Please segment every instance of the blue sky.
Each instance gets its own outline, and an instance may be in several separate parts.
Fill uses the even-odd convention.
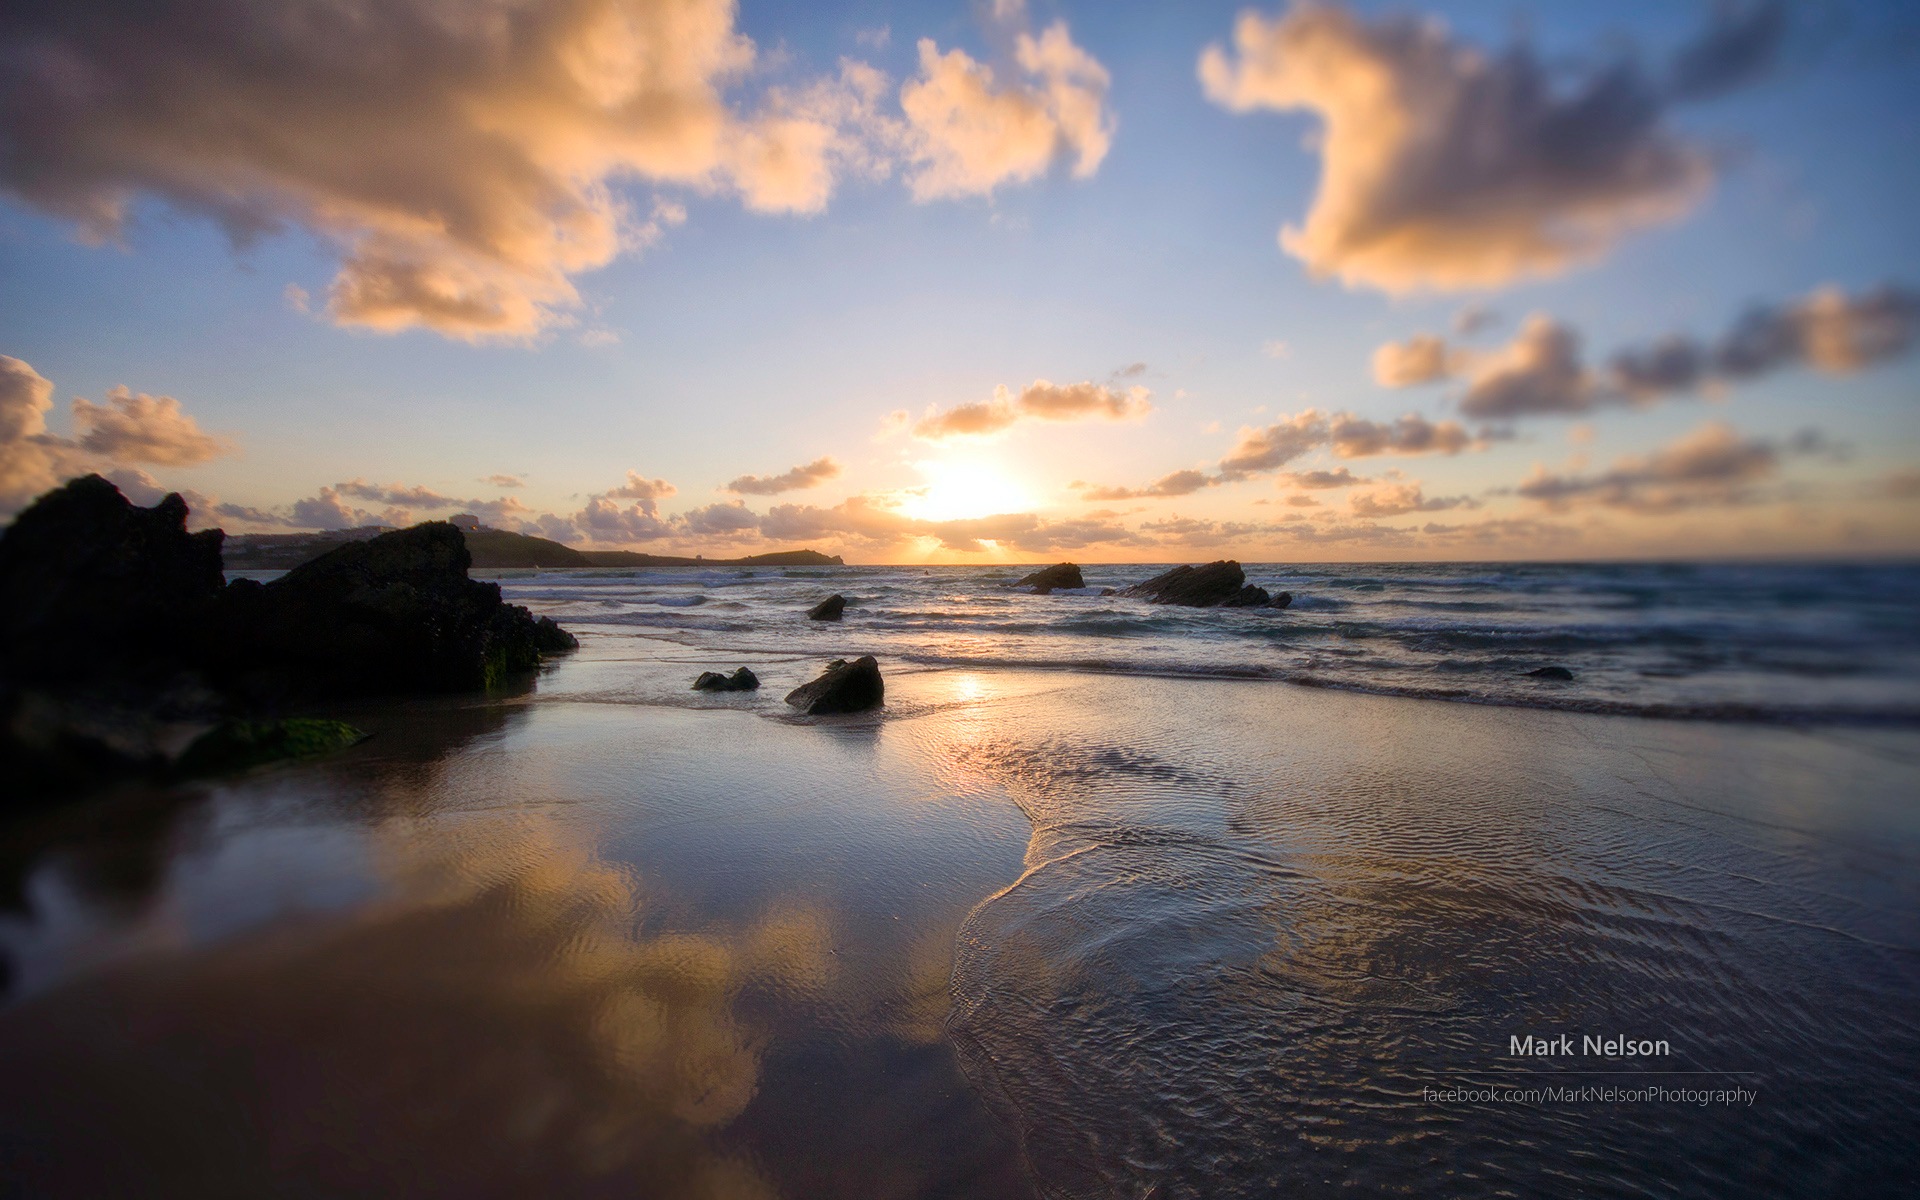
[[[425,322],[379,331],[327,310],[328,289],[362,226],[315,217],[258,160],[205,167],[205,106],[150,124],[91,97],[43,103],[53,52],[106,65],[127,49],[53,17],[0,26],[9,53],[34,57],[0,100],[14,152],[0,187],[0,351],[28,370],[8,377],[48,430],[13,472],[23,487],[81,467],[114,471],[130,492],[185,488],[200,520],[240,531],[445,516],[457,502],[511,500],[483,516],[572,542],[731,553],[807,543],[859,559],[1517,558],[1725,553],[1911,553],[1920,547],[1914,480],[1920,461],[1920,372],[1910,354],[1920,229],[1909,213],[1920,171],[1920,25],[1896,5],[1788,6],[1765,59],[1719,95],[1675,100],[1659,90],[1675,50],[1764,6],[1365,4],[1337,10],[1361,38],[1381,38],[1395,17],[1442,20],[1449,53],[1497,56],[1523,43],[1564,101],[1598,64],[1637,61],[1660,138],[1697,158],[1708,182],[1671,215],[1610,225],[1596,251],[1466,288],[1316,278],[1276,235],[1306,220],[1330,171],[1314,106],[1232,108],[1202,88],[1197,62],[1216,43],[1254,89],[1250,52],[1232,41],[1240,5],[1081,5],[1036,3],[1025,14],[963,4],[703,5],[757,45],[756,64],[715,84],[724,108],[744,120],[858,59],[889,77],[870,114],[845,127],[886,162],[884,179],[842,169],[817,210],[752,211],[748,175],[669,168],[603,175],[637,218],[677,205],[652,242],[563,275],[578,292],[531,327],[481,334]],[[975,190],[919,200],[908,185],[932,154],[901,124],[901,89],[920,73],[919,38],[987,66],[997,87],[1039,97],[1043,78],[1020,67],[1018,43],[1058,24],[1106,78],[1090,89],[1110,139],[1090,172],[1066,121],[1037,177],[973,178]],[[1709,351],[1748,309],[1766,305],[1782,330],[1811,329],[1807,297],[1838,288],[1832,321],[1857,322],[1878,294],[1894,333],[1839,359],[1802,346],[1763,371],[1622,399],[1604,374],[1609,355],[1679,333]],[[1463,431],[1454,453],[1345,455],[1337,438],[1243,473],[1221,467],[1246,438],[1308,411],[1384,423],[1410,413]],[[1533,313],[1577,337],[1589,378],[1496,422],[1462,416]],[[113,388],[175,400],[201,441],[134,436],[130,422],[77,425],[71,397],[107,405]],[[1444,379],[1382,387],[1370,365],[1379,346],[1440,334],[1454,356]],[[182,189],[212,181],[278,226],[241,244]],[[915,436],[929,414],[992,404],[1003,387],[1006,424],[982,436]],[[740,475],[771,476],[827,457],[840,469],[809,487],[773,494],[720,491]],[[84,237],[70,196],[126,198],[128,219],[105,244]],[[316,156],[370,153],[351,133],[287,117],[275,137],[313,138]],[[1073,482],[1134,491],[1182,470],[1209,480],[1183,493],[1091,501]],[[86,157],[43,134],[62,118],[120,134]],[[154,60],[255,51],[248,38],[207,48],[145,45]],[[1366,484],[1307,489],[1292,477],[1345,466]],[[228,103],[271,114],[240,65]],[[738,503],[754,518],[689,524],[686,512]],[[1330,11],[1254,6],[1270,29]],[[228,21],[231,2],[175,0],[181,13]],[[335,82],[321,65],[304,79],[320,112]],[[460,166],[448,178],[484,197],[496,180]],[[1469,204],[1492,185],[1446,167]],[[578,0],[651,17],[651,0]],[[1479,332],[1454,334],[1459,313],[1486,312]],[[43,179],[72,182],[50,200]]]

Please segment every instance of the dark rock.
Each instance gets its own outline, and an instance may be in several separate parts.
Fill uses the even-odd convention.
[[[792,691],[785,698],[787,703],[800,708],[808,714],[849,713],[863,711],[880,705],[884,699],[884,683],[874,656],[864,656],[853,662],[835,660],[819,678]]]
[[[186,532],[187,505],[173,493],[151,508],[134,507],[108,480],[92,474],[49,492],[22,513],[0,537],[0,669],[9,683],[49,683],[65,690],[102,680],[158,682],[194,664],[204,631],[222,594],[221,531]]]
[[[711,691],[742,691],[757,690],[761,682],[749,668],[741,667],[730,675],[725,675],[718,672],[702,672],[692,686],[694,690]]]
[[[268,584],[222,578],[222,532],[187,533],[187,505],[175,494],[149,509],[133,505],[107,480],[91,475],[45,494],[0,535],[0,774],[23,796],[52,795],[134,776],[174,778],[195,739],[227,721],[226,732],[193,754],[193,762],[305,753],[316,744],[316,726],[230,722],[312,697],[485,688],[537,667],[542,654],[574,649],[578,642],[553,622],[502,602],[497,585],[467,579],[470,560],[461,532],[445,522],[429,524],[342,546]]]
[[[572,648],[573,639],[556,625],[541,626],[523,607],[503,604],[497,584],[467,579],[470,560],[461,531],[446,522],[431,522],[338,548],[261,587],[233,587],[222,598],[220,615],[227,634],[212,653],[221,673],[256,695],[335,695],[480,690],[499,685],[512,675],[536,668],[544,648]]]
[[[1070,562],[1063,562],[1031,573],[1016,582],[1013,587],[1032,587],[1036,594],[1046,594],[1056,588],[1067,588],[1078,589],[1086,586],[1079,566]]]
[[[1269,605],[1271,598],[1264,589],[1247,584],[1240,564],[1231,560],[1221,560],[1199,567],[1183,565],[1143,582],[1124,589],[1121,595],[1145,599],[1152,603],[1199,607],[1256,607]]]
[[[808,619],[837,621],[842,619],[846,603],[845,597],[836,593],[809,610]]]
[[[282,720],[229,720],[211,730],[193,742],[174,764],[175,775],[196,776],[239,770],[269,762],[321,756],[341,750],[363,741],[370,735],[342,721],[315,718],[290,718]]]
[[[561,627],[550,617],[542,616],[535,619],[533,637],[536,650],[543,655],[570,652],[579,648],[578,638]]]
[[[1546,666],[1525,673],[1527,677],[1545,680],[1570,681],[1574,678],[1573,674],[1569,669],[1559,666]]]
[[[1274,596],[1270,603],[1272,608],[1283,609],[1289,607],[1293,600],[1293,598],[1290,592],[1282,591]]]

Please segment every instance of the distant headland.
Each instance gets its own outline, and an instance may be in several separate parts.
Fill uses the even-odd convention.
[[[659,555],[623,550],[580,550],[546,538],[466,524],[456,517],[454,523],[462,528],[474,569],[713,566],[843,566],[843,558],[806,549],[772,552],[734,558],[718,558]],[[225,567],[230,570],[289,570],[342,545],[370,539],[391,530],[383,526],[366,526],[351,529],[288,534],[246,534],[230,536],[224,546]]]

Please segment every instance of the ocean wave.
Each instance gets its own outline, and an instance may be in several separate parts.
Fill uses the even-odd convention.
[[[1249,564],[1250,580],[1295,595],[1289,610],[1188,609],[1093,593],[1156,574],[1154,565],[1084,568],[1089,588],[1041,597],[1002,586],[1018,576],[1011,568],[870,568],[749,573],[698,570],[571,572],[502,580],[512,600],[606,634],[664,638],[717,653],[759,646],[775,654],[877,654],[915,663],[1270,679],[1396,696],[1647,716],[1744,720],[1911,721],[1920,710],[1920,631],[1910,618],[1920,601],[1920,568],[1654,564],[1519,564],[1499,567]],[[858,585],[844,623],[808,622],[801,616],[830,589]],[[1543,687],[1525,673],[1546,666],[1565,667],[1574,678]]]

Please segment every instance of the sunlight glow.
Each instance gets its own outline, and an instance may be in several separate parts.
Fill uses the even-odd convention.
[[[941,460],[926,460],[914,464],[928,484],[925,488],[907,496],[901,505],[901,511],[917,519],[942,521],[1028,511],[1034,507],[1033,499],[1023,487],[1006,476],[996,463],[972,458],[954,458]]]

